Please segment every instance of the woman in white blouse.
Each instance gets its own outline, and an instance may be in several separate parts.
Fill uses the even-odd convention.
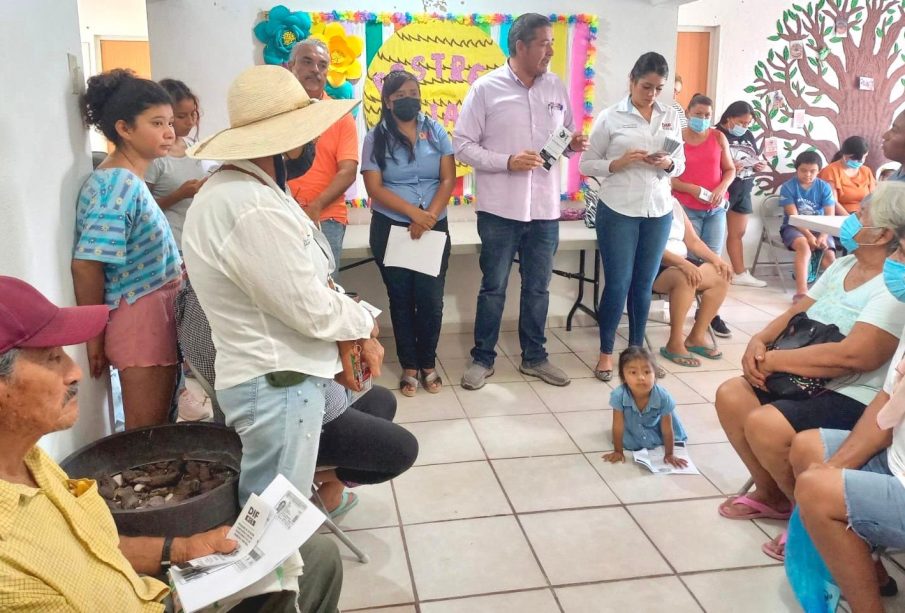
[[[589,148],[582,156],[580,169],[583,174],[601,179],[596,221],[597,236],[605,274],[605,285],[598,313],[601,346],[595,376],[602,381],[610,381],[613,371],[613,352],[616,329],[627,301],[629,320],[629,344],[639,346],[643,344],[653,285],[665,247],[671,223],[673,203],[670,179],[684,172],[684,156],[679,118],[674,108],[656,102],[669,74],[665,58],[658,53],[648,52],[639,57],[630,73],[630,93],[625,99],[600,113],[591,132]]]

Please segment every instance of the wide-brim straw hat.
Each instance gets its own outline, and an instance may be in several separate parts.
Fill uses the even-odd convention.
[[[284,153],[313,140],[355,107],[360,101],[353,100],[311,99],[293,74],[282,66],[260,65],[245,70],[233,81],[228,92],[228,107],[230,127],[194,145],[187,150],[187,155],[192,158],[214,160],[239,160],[260,158]]]

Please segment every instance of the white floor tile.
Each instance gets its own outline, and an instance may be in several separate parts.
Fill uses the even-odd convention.
[[[792,592],[781,566],[723,571],[689,575],[684,575],[682,579],[704,607],[707,613],[772,613],[793,612],[800,613],[801,609]]]
[[[550,410],[555,413],[607,409],[609,397],[612,390],[607,384],[599,381],[595,378],[574,378],[568,386],[562,387],[552,386],[539,381],[529,382],[532,388]]]
[[[679,579],[674,576],[669,576],[559,588],[555,590],[565,613],[624,613],[630,611],[634,613],[660,613],[666,609],[671,613],[701,613],[702,610]]]
[[[416,585],[421,599],[441,599],[503,591],[543,587],[546,582],[514,517],[510,516],[461,520],[404,527]]]
[[[506,415],[545,413],[549,412],[547,407],[528,382],[521,382],[505,383],[489,382],[479,390],[467,390],[460,387],[456,391],[462,406],[469,417],[484,417]]]
[[[397,526],[399,522],[397,517],[396,506],[391,484],[387,482],[379,484],[361,486],[350,490],[359,498],[359,503],[336,522],[343,530],[355,530]]]
[[[413,467],[394,481],[402,521],[405,525],[446,520],[507,514],[512,511],[487,461]]]
[[[562,425],[583,452],[609,450],[613,448],[612,435],[612,410],[602,410],[600,411],[585,411],[574,413],[557,413],[556,418]]]
[[[524,377],[518,370],[517,366],[504,355],[498,355],[494,363],[494,374],[486,379],[487,383],[497,383],[518,382],[525,381]],[[440,361],[447,374],[449,380],[455,385],[459,385],[465,371],[471,362],[471,357],[466,358],[441,358]]]
[[[742,370],[726,370],[721,371],[686,373],[675,374],[675,376],[689,387],[694,390],[708,402],[714,402],[717,389],[721,384],[730,379],[742,375]]]
[[[762,553],[761,546],[765,540],[763,532],[750,522],[726,519],[718,515],[717,509],[720,499],[713,499],[635,505],[627,507],[645,532],[677,571],[681,573],[698,571],[778,564]]]
[[[419,455],[415,465],[459,462],[485,459],[484,453],[467,420],[459,420],[424,422],[406,424],[406,428],[419,440]]]
[[[726,442],[727,438],[719,422],[714,406],[709,404],[688,404],[678,406],[676,411],[689,437],[689,444]]]
[[[638,577],[672,572],[667,564],[624,509],[617,507],[610,508],[547,512],[520,516],[521,521],[548,577],[553,585]]]
[[[626,462],[614,464],[603,459],[600,452],[585,454],[607,484],[624,504],[716,496],[720,493],[703,475],[664,475],[654,474],[640,465],[633,462],[629,452],[626,452]]]
[[[394,421],[398,423],[404,423],[464,418],[465,414],[453,387],[448,381],[444,380],[444,387],[436,394],[431,394],[419,387],[415,397],[405,397],[397,390],[393,391],[397,398],[397,409]]]
[[[521,361],[521,350],[518,331],[510,331],[500,333],[497,345],[499,349],[513,360],[517,364]],[[545,350],[549,354],[570,353],[569,349],[549,328],[545,332],[546,339]]]
[[[422,603],[421,608],[421,613],[559,613],[560,610],[550,590],[534,590],[528,591],[432,602]]]
[[[520,513],[618,504],[618,500],[582,454],[571,455],[494,460],[492,464],[515,510]]]
[[[485,449],[490,459],[578,453],[578,449],[573,443],[566,432],[550,413],[545,414],[478,418],[472,420],[473,427]]]
[[[728,495],[737,493],[750,476],[748,471],[729,442],[722,443],[702,444],[695,444],[689,445],[689,452],[700,471],[724,494]]]
[[[344,586],[354,586],[354,589],[343,589],[338,606],[344,610],[400,604],[414,603],[414,597],[401,534],[399,528],[384,528],[382,529],[355,531],[349,535],[357,546],[367,553],[370,559],[369,564],[361,564],[352,552],[331,535],[339,548],[343,563],[344,579]]]

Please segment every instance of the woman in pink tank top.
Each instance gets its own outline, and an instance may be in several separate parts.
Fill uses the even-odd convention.
[[[697,234],[714,253],[721,255],[726,237],[726,210],[728,201],[727,188],[734,179],[736,172],[726,137],[718,130],[711,129],[711,121],[713,104],[710,98],[701,94],[694,94],[687,109],[688,127],[683,129],[684,149],[686,157],[686,166],[683,175],[672,179],[673,194],[680,202]],[[715,335],[725,338],[731,336],[731,332],[718,314],[711,322],[711,328]]]

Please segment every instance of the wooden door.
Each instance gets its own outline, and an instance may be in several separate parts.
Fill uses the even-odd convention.
[[[138,76],[149,79],[151,78],[151,71],[149,45],[148,41],[134,40],[100,39],[101,71],[105,72],[114,68],[128,68],[133,70]]]
[[[134,40],[100,39],[99,44],[101,71],[105,72],[115,68],[127,68],[133,70],[137,76],[150,79],[151,73],[149,45],[148,41]],[[113,145],[108,142],[107,147],[108,153],[113,151]]]
[[[687,107],[689,101],[695,93],[704,93],[712,98],[714,93],[708,91],[711,33],[705,32],[678,32],[675,74],[680,75],[683,81],[683,89],[678,98],[683,107]]]

